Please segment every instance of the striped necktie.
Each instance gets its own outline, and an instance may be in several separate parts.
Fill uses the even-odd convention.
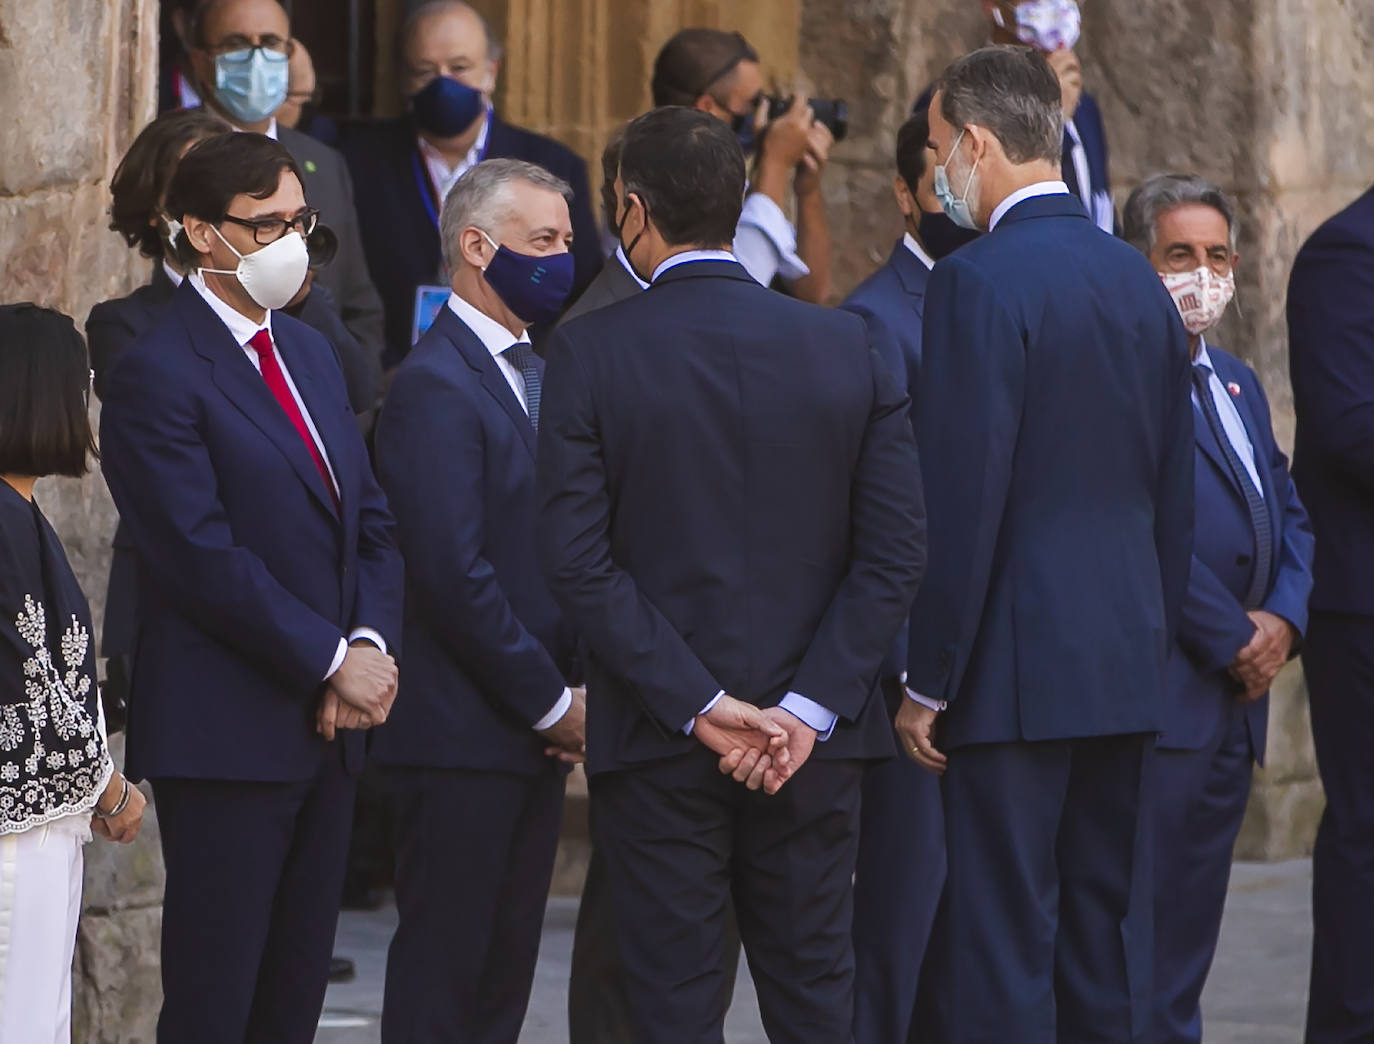
[[[539,415],[542,393],[542,376],[538,368],[536,359],[530,345],[524,342],[518,342],[508,348],[504,353],[522,376],[524,384],[527,413],[536,433],[539,427]]]

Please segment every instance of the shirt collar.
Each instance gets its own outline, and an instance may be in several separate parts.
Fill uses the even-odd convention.
[[[1066,119],[1064,125],[1065,130],[1069,135],[1075,145],[1082,147],[1082,141],[1075,123],[1073,119]]]
[[[1196,357],[1193,361],[1193,366],[1202,365],[1206,366],[1214,375],[1215,370],[1210,357],[1207,344],[1204,336],[1200,340],[1198,353]]]
[[[478,135],[473,145],[463,159],[456,166],[450,167],[447,160],[436,147],[422,136],[417,134],[418,147],[427,162],[435,162],[451,172],[460,168],[466,169],[476,164],[481,158],[486,148],[491,124],[492,108],[488,106],[481,118],[482,122]]]
[[[265,136],[274,140],[278,140],[278,123],[276,117],[274,116],[270,118],[268,128],[263,132]],[[242,128],[231,124],[232,130],[237,133],[244,132]]]
[[[927,270],[933,269],[935,262],[916,239],[909,232],[904,235],[903,243],[908,250],[924,265]]]
[[[670,269],[682,264],[700,261],[736,261],[734,254],[727,250],[707,249],[709,250],[689,250],[672,256],[663,261],[655,270],[650,281],[655,283],[661,275]]]
[[[164,259],[161,262],[162,269],[174,287],[179,287],[186,277],[178,272]]]
[[[638,286],[641,290],[647,289],[650,284],[643,281],[630,264],[625,254],[622,246],[617,245],[614,256],[635,281]]]
[[[240,347],[246,346],[258,331],[265,329],[272,336],[272,312],[268,310],[263,322],[259,324],[239,312],[208,288],[200,271],[196,270],[186,278],[224,324]]]
[[[516,337],[504,326],[455,293],[450,294],[447,304],[450,309],[478,338],[494,358],[500,357],[505,351],[517,343],[528,344],[530,340],[527,329]]]
[[[989,231],[993,230],[1001,220],[1013,207],[1026,200],[1034,197],[1070,193],[1066,184],[1063,180],[1047,180],[1022,187],[1009,195],[994,209],[989,221]]]

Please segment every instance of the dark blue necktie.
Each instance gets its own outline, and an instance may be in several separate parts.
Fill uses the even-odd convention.
[[[516,368],[521,372],[524,383],[527,412],[532,425],[537,433],[539,426],[539,415],[542,393],[542,377],[537,367],[535,356],[530,346],[522,341],[507,349],[505,353]]]
[[[1244,496],[1251,518],[1255,541],[1255,555],[1254,570],[1244,604],[1247,610],[1258,608],[1267,594],[1273,554],[1273,534],[1271,517],[1267,506],[1238,453],[1225,432],[1212,392],[1210,381],[1212,370],[1203,363],[1193,365],[1193,380],[1198,403],[1221,449],[1235,480]]]
[[[1080,198],[1087,206],[1092,202],[1084,195],[1083,188],[1079,185],[1077,170],[1073,157],[1075,142],[1073,137],[1066,127],[1063,134],[1061,172],[1062,179],[1071,193]]]

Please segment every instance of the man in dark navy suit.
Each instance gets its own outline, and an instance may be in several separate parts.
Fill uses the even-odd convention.
[[[383,494],[374,480],[334,354],[321,334],[275,311],[298,293],[309,263],[304,238],[315,220],[290,153],[265,136],[233,133],[209,138],[187,152],[169,188],[166,211],[184,225],[175,249],[188,274],[155,326],[126,351],[107,379],[101,430],[105,475],[139,558],[138,664],[130,697],[128,756],[131,775],[153,780],[166,866],[162,959],[164,998],[158,1033],[161,1042],[312,1042],[323,999],[340,897],[356,776],[364,759],[361,730],[384,721],[397,691],[393,651],[400,635],[403,572]]]
[[[871,765],[865,772],[855,890],[854,940],[856,961],[855,1038],[861,1044],[907,1041],[916,1024],[917,987],[944,880],[944,827],[938,780],[905,757]],[[927,112],[922,111],[908,118],[897,134],[894,195],[906,229],[886,264],[856,288],[840,307],[862,316],[871,343],[903,386],[914,390],[919,370],[925,289],[934,263],[919,240],[920,214],[940,211],[933,190],[933,163],[929,160]],[[892,714],[900,707],[908,644],[903,631],[883,669],[883,692]]]
[[[584,694],[572,688],[576,643],[534,562],[535,440],[540,418],[543,366],[529,343],[530,302],[513,292],[492,260],[498,248],[514,252],[527,267],[564,262],[571,283],[569,187],[532,163],[503,159],[483,161],[458,180],[440,216],[453,293],[430,329],[398,369],[376,436],[377,468],[395,514],[407,568],[407,665],[403,694],[392,719],[375,734],[372,750],[394,792],[398,850],[396,896],[400,922],[389,953],[382,1025],[383,1042],[512,1042],[518,1039],[529,999],[560,826],[566,770],[561,763],[583,757]]]
[[[1219,936],[1234,844],[1247,806],[1253,763],[1264,760],[1269,688],[1276,674],[1295,653],[1306,625],[1314,543],[1310,525],[1273,434],[1267,401],[1257,375],[1247,365],[1204,339],[1204,332],[1220,320],[1234,292],[1234,207],[1220,189],[1195,175],[1157,175],[1134,191],[1125,209],[1125,238],[1148,256],[1174,298],[1189,333],[1194,375],[1192,399],[1196,447],[1194,552],[1175,645],[1171,654],[1153,797],[1155,816],[1155,1044],[1198,1044],[1203,1039],[1200,1000]]]
[[[652,286],[637,296],[564,325],[553,333],[539,449],[537,542],[551,588],[588,646],[588,745],[593,831],[608,868],[635,1043],[720,1041],[724,1017],[723,960],[726,896],[732,894],[770,1039],[777,1041],[847,1040],[853,1029],[852,886],[863,762],[892,753],[892,731],[876,692],[879,667],[906,615],[924,562],[923,509],[905,396],[872,350],[857,317],[787,299],[758,285],[728,251],[744,195],[744,157],[728,125],[698,110],[666,106],[639,117],[627,127],[619,169],[620,234],[629,263]]]
[[[412,348],[417,289],[424,286],[448,287],[440,248],[439,217],[445,195],[462,174],[485,158],[511,158],[537,163],[571,185],[576,278],[571,299],[587,286],[602,265],[600,238],[593,213],[585,161],[560,143],[503,122],[491,107],[501,56],[500,44],[481,15],[461,0],[430,0],[417,6],[399,30],[398,49],[402,93],[408,100],[409,112],[395,119],[346,127],[340,144],[356,184],[363,245],[386,310],[386,368],[393,368]]]
[[[989,21],[990,42],[997,45],[1030,46],[1042,51],[1060,79],[1065,115],[1061,155],[1061,175],[1071,193],[1079,197],[1093,222],[1108,233],[1115,233],[1117,223],[1111,188],[1107,141],[1101,113],[1094,97],[1083,89],[1082,69],[1074,47],[1080,36],[1081,18],[1076,0],[980,0]],[[980,234],[976,230],[960,229],[941,213],[922,216],[922,229],[926,247],[937,260]],[[928,89],[919,96],[913,111],[928,108],[932,91]]]
[[[909,754],[943,776],[948,866],[943,941],[929,955],[940,974],[937,1039],[950,1043],[1136,1039],[1148,1030],[1149,921],[1138,898],[1149,895],[1148,781],[1175,622],[1186,586],[1192,545],[1194,452],[1187,339],[1177,309],[1140,253],[1095,228],[1059,177],[1062,101],[1059,82],[1042,54],[1028,49],[984,48],[951,65],[938,85],[929,111],[937,191],[947,215],[990,232],[936,264],[928,287],[915,426],[925,472],[932,548],[928,575],[912,611],[907,698],[897,716],[898,734]]]
[[[1374,762],[1369,753],[1374,749],[1374,188],[1319,227],[1298,254],[1290,280],[1287,305],[1291,373],[1297,422],[1293,472],[1316,533],[1315,581],[1304,657],[1317,758],[1327,801],[1318,832],[1313,861],[1314,944],[1306,1039],[1312,1044],[1342,1044],[1374,1038]]]

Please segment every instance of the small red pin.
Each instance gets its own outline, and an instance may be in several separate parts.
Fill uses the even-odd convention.
[[[1237,382],[1227,382],[1227,388],[1230,394],[1234,397],[1240,397],[1241,393],[1241,389]]]

